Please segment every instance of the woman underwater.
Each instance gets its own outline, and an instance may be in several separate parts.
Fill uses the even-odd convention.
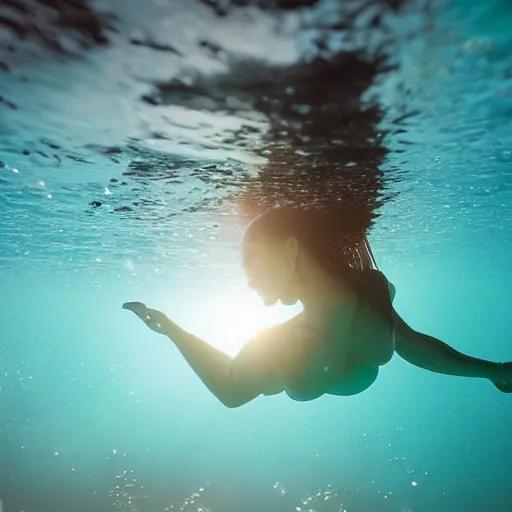
[[[132,311],[154,331],[168,336],[176,345],[192,368],[214,395],[227,407],[238,407],[261,395],[272,395],[285,391],[293,400],[304,401],[316,399],[324,394],[339,395],[356,395],[371,386],[377,377],[379,368],[390,360],[394,352],[413,365],[441,374],[488,379],[502,392],[512,392],[512,363],[495,363],[464,355],[437,339],[414,330],[397,314],[392,305],[395,288],[377,268],[370,247],[364,234],[355,237],[343,232],[328,215],[315,211],[284,207],[270,210],[256,218],[247,227],[242,240],[243,263],[250,284],[259,294],[267,305],[274,305],[278,300],[287,305],[302,302],[303,311],[288,321],[263,330],[246,344],[234,359],[181,328],[160,311],[148,308],[140,302],[124,303],[123,308]]]

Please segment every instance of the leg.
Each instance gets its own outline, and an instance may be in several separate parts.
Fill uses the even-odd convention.
[[[399,356],[410,363],[421,368],[441,374],[475,378],[482,378],[491,380],[496,387],[502,391],[512,393],[512,363],[496,363],[462,354],[443,342],[433,337],[415,331],[395,313],[396,336],[395,349]]]

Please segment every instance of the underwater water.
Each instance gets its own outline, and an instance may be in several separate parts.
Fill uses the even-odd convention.
[[[397,288],[395,309],[416,329],[438,337],[467,354],[498,361],[512,360],[511,289],[512,279],[512,5],[505,0],[387,1],[125,1],[3,0],[0,9],[0,512],[128,511],[133,512],[379,512],[512,511],[512,396],[498,392],[489,382],[438,375],[414,367],[395,356],[368,391],[353,397],[326,396],[311,402],[295,402],[283,395],[259,398],[241,408],[227,409],[210,394],[169,340],[155,334],[120,306],[127,301],[140,301],[166,312],[172,319],[232,355],[261,327],[294,315],[298,308],[264,308],[246,286],[237,247],[246,219],[269,206],[284,203],[315,206],[342,213],[346,204],[366,208],[370,239],[378,264]]]

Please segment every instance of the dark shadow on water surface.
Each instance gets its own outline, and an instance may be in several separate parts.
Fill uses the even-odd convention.
[[[109,186],[118,193],[109,198],[111,213],[157,222],[181,212],[176,200],[175,186],[192,177],[202,182],[206,187],[196,189],[199,199],[183,208],[183,212],[213,209],[224,203],[239,203],[243,213],[249,216],[276,204],[290,203],[344,213],[353,205],[366,212],[360,229],[367,229],[379,206],[390,197],[385,192],[385,177],[379,168],[388,153],[383,143],[384,130],[378,126],[384,116],[377,102],[362,99],[380,75],[390,70],[386,63],[391,37],[383,19],[386,13],[397,13],[407,3],[394,0],[386,2],[352,2],[342,22],[325,20],[317,23],[321,28],[308,57],[289,66],[281,66],[262,61],[242,59],[236,56],[236,48],[228,49],[228,71],[211,75],[197,70],[192,80],[184,81],[174,76],[167,82],[156,83],[153,90],[141,96],[140,101],[150,107],[175,106],[266,120],[268,130],[256,127],[249,122],[236,130],[224,129],[223,143],[267,158],[257,177],[247,171],[246,166],[236,161],[214,162],[181,157],[161,151],[148,149],[138,139],[127,140],[124,146],[106,147],[88,145],[83,149],[103,156],[118,165],[127,165],[122,179],[110,178]],[[10,43],[2,46],[2,55],[16,52],[19,45],[28,39],[66,58],[86,52],[90,47],[109,45],[109,34],[117,33],[120,23],[115,12],[109,12],[109,2],[104,3],[102,12],[97,12],[85,1],[40,0],[34,3],[17,0],[8,0],[6,13],[0,22],[14,37]],[[385,33],[381,47],[371,51],[355,50],[339,51],[330,46],[329,37],[337,33],[349,34],[363,31]],[[281,8],[286,12],[318,4],[313,1],[209,1],[203,2],[216,11],[224,9],[226,14],[250,4],[278,13]],[[74,162],[95,165],[87,156],[69,152],[53,141],[39,140],[35,149],[24,149],[24,155],[34,152],[59,164],[67,158]],[[157,52],[168,51],[176,58],[181,53],[173,47],[131,34],[127,39],[134,45],[143,45]],[[149,182],[157,178],[167,185],[156,200]],[[102,197],[89,197],[89,212],[103,208]],[[205,35],[197,44],[219,52],[224,50],[208,42]],[[62,32],[73,41],[73,45],[58,45]],[[166,141],[168,137],[165,133],[153,132],[150,137]],[[6,96],[3,109],[12,103]],[[204,198],[204,190],[215,192]],[[12,65],[6,61],[5,69]]]

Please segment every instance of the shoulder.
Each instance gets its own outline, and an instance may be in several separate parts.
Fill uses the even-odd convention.
[[[276,371],[281,369],[290,356],[290,352],[296,344],[297,328],[300,322],[300,315],[281,323],[276,324],[262,330],[248,341],[241,349],[235,359],[241,364],[250,364],[254,369],[259,366],[260,370],[264,368],[271,371]]]
[[[395,297],[396,293],[396,288],[392,282],[388,280],[388,287],[390,295],[391,301],[393,301]]]
[[[277,375],[282,364],[283,355],[286,353],[286,347],[290,345],[287,341],[291,338],[289,333],[294,319],[289,320],[289,321],[274,325],[262,330],[248,341],[240,350],[233,360],[232,370],[235,375],[243,375],[246,380],[251,378],[261,381],[271,377]]]
[[[245,344],[242,350],[249,350],[255,352],[275,352],[286,343],[298,323],[298,315],[286,321],[267,327],[259,332]]]
[[[392,302],[394,298],[396,293],[396,288],[382,271],[374,269],[363,271],[363,273],[366,277],[373,285],[372,287],[377,290],[385,290],[385,293],[390,295],[389,296]]]

